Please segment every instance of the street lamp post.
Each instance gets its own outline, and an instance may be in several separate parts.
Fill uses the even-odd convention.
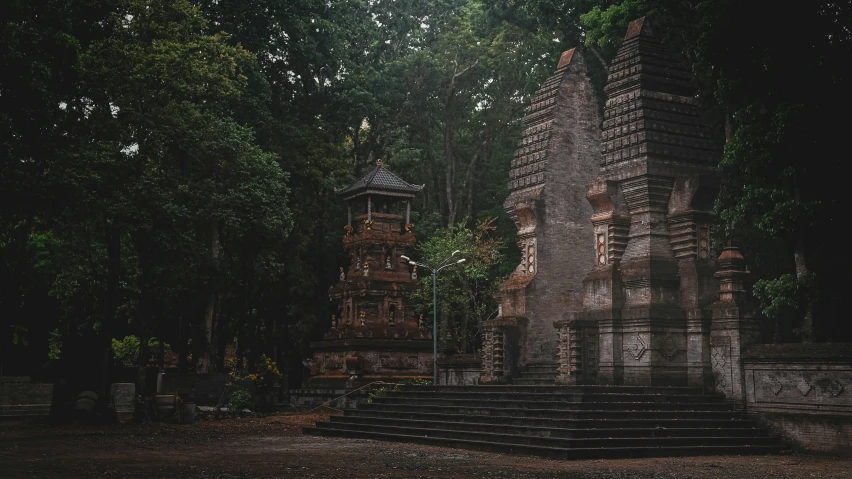
[[[419,266],[432,272],[433,278],[433,384],[438,385],[437,370],[437,301],[436,290],[437,278],[439,271],[449,266],[463,263],[467,260],[463,259],[453,262],[449,262],[453,257],[461,251],[457,250],[435,267],[433,267],[412,261],[409,257],[404,255],[400,256],[411,265]]]

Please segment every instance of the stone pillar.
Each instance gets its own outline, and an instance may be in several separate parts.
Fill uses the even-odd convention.
[[[560,384],[595,384],[598,367],[598,326],[596,322],[579,320],[576,313],[569,313],[569,318],[554,322],[554,327],[557,331],[557,374],[556,382]]]
[[[630,219],[618,182],[600,179],[589,186],[586,197],[594,212],[591,219],[594,229],[594,234],[589,243],[593,267],[584,279],[583,318],[596,324],[598,333],[597,381],[602,384],[618,385],[624,382],[624,356],[621,311],[623,304],[622,284],[619,263],[627,245]]]
[[[748,300],[745,288],[745,280],[747,273],[745,269],[745,261],[738,248],[728,245],[718,259],[720,268],[716,275],[719,281],[719,300],[710,306],[711,314],[710,352],[715,391],[725,395],[729,401],[745,405],[745,391],[741,353],[750,345],[760,343],[760,325]]]
[[[520,336],[526,322],[525,318],[511,317],[499,317],[492,320],[483,322],[481,327],[483,334],[481,384],[504,384],[511,381],[511,377],[517,374]]]

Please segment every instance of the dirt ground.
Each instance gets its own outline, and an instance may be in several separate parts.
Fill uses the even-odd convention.
[[[809,455],[747,456],[566,461],[373,441],[306,436],[301,433],[302,427],[327,416],[291,413],[258,418],[208,419],[189,425],[157,423],[129,424],[101,427],[49,427],[42,421],[0,421],[0,478],[171,478],[202,479],[285,478],[348,479],[397,478],[507,478],[542,479],[560,478],[655,479],[704,478],[825,478],[852,477],[852,460]]]

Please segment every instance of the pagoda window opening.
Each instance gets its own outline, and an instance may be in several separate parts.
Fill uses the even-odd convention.
[[[388,325],[391,326],[395,326],[396,318],[396,305],[390,305],[388,311]]]

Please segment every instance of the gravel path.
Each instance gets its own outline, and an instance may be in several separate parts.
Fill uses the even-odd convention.
[[[282,414],[263,418],[204,420],[192,425],[178,425],[157,423],[78,428],[51,428],[38,421],[0,421],[0,478],[175,478],[198,479],[297,478],[337,479],[370,478],[454,478],[593,479],[782,478],[831,478],[852,477],[852,459],[802,455],[766,456],[742,456],[565,461],[377,441],[304,436],[301,427],[326,418],[318,415]]]

